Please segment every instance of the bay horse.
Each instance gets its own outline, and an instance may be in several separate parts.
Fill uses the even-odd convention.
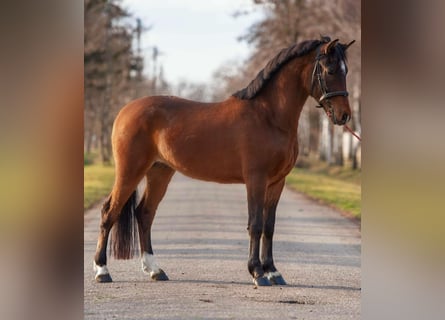
[[[154,280],[168,280],[166,273],[159,267],[154,257],[151,242],[151,227],[159,204],[175,171],[196,179],[221,183],[242,183],[246,185],[248,206],[248,231],[250,241],[247,267],[256,286],[285,285],[285,280],[275,266],[272,253],[272,245],[277,205],[285,183],[285,178],[294,166],[298,152],[297,130],[300,113],[308,96],[315,97],[335,125],[344,125],[352,117],[346,87],[346,50],[354,41],[344,44],[325,36],[318,40],[308,40],[281,50],[265,67],[247,87],[235,93],[225,101],[212,103],[203,103],[170,96],[154,96],[137,99],[124,106],[115,119],[112,134],[113,155],[115,160],[115,183],[101,211],[100,231],[94,260],[95,278],[96,282],[112,282],[111,277],[107,268],[107,243],[111,229],[112,235],[110,243],[115,259],[131,259],[137,246],[136,234],[139,233],[142,269]],[[137,204],[135,191],[139,183],[145,176],[146,186],[141,202]]]

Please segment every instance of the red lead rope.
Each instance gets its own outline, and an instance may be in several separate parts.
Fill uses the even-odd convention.
[[[355,137],[361,142],[361,140],[360,136],[357,135],[350,127],[345,124],[344,127],[346,129]]]

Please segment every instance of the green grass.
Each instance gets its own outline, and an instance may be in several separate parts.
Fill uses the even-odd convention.
[[[360,181],[361,175],[360,171],[353,170],[339,167],[330,167],[321,163],[316,163],[315,165],[304,169],[298,168],[294,168],[287,178],[286,182],[288,186],[309,196],[349,214],[360,220],[361,218],[361,188]]]
[[[109,194],[111,190],[114,180],[114,166],[106,166],[99,164],[94,164],[90,165],[84,166],[84,210],[90,207]]]

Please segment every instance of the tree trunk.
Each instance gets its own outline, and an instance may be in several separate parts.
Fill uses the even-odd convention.
[[[310,132],[309,149],[309,153],[316,153],[319,147],[320,143],[320,130],[321,132],[320,123],[320,119],[318,110],[311,109],[309,113],[309,122]]]
[[[361,133],[360,105],[360,88],[358,85],[354,85],[352,91],[353,92],[352,99],[352,106],[353,118],[352,116],[353,124],[353,130],[359,133]],[[356,141],[353,143],[352,168],[355,170],[359,168],[358,161],[358,154],[360,147],[361,142]]]
[[[107,117],[103,117],[101,123],[100,140],[101,146],[100,151],[101,149],[101,158],[103,163],[106,164],[110,164],[111,162],[111,151],[110,134],[107,123],[106,118]]]
[[[342,134],[343,128],[341,127],[336,126],[334,127],[333,125],[333,151],[334,157],[333,161],[335,165],[342,166],[344,165],[343,152],[343,146],[342,142],[343,142]]]
[[[331,159],[331,150],[332,152],[331,146],[331,142],[330,125],[329,121],[326,116],[321,116],[320,120],[321,124],[321,135],[319,151],[319,159],[326,162],[330,163]]]
[[[298,133],[299,147],[299,154],[304,156],[308,156],[309,154],[310,140],[310,130],[309,115],[308,108],[303,108],[300,117]]]

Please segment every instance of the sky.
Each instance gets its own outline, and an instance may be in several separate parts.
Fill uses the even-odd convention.
[[[187,80],[195,82],[207,82],[211,80],[213,72],[226,62],[235,60],[242,61],[246,60],[250,51],[248,44],[238,41],[237,37],[243,35],[253,23],[261,19],[263,13],[258,9],[253,10],[252,0],[123,0],[122,5],[130,11],[136,18],[140,18],[145,26],[152,26],[151,30],[144,32],[141,38],[141,46],[147,62],[152,52],[152,47],[157,46],[161,54],[158,59],[162,63],[166,80],[171,83],[176,83],[181,80]],[[238,10],[248,10],[253,13],[234,18],[233,13]],[[149,67],[145,71],[151,71]]]

